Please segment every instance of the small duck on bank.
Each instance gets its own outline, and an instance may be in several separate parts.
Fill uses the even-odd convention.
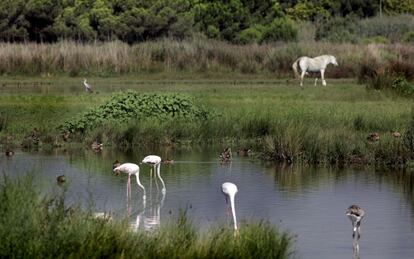
[[[401,137],[401,133],[397,131],[392,131],[391,133],[394,138],[400,138]]]
[[[380,137],[379,133],[375,132],[373,133],[371,133],[367,138],[367,140],[374,142],[378,141],[380,138]]]

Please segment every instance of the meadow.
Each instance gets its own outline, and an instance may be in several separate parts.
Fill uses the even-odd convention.
[[[411,163],[413,148],[413,132],[414,124],[412,99],[386,90],[372,90],[352,79],[327,79],[328,87],[313,86],[313,79],[308,79],[305,83],[305,87],[300,88],[296,79],[260,79],[240,76],[233,79],[159,79],[155,76],[146,75],[145,79],[133,77],[99,78],[89,78],[89,82],[95,87],[95,93],[89,94],[83,91],[82,78],[62,77],[45,79],[8,77],[2,79],[3,93],[0,98],[1,112],[1,138],[4,148],[14,148],[22,144],[27,147],[66,146],[75,143],[81,143],[88,146],[95,141],[123,150],[144,145],[156,145],[176,147],[184,145],[215,144],[234,147],[233,149],[252,147],[261,158],[275,161],[290,162],[303,162],[311,164],[343,164],[376,165],[391,167],[404,167]],[[115,92],[129,90],[142,94],[154,93],[159,94],[170,93],[183,94],[194,99],[194,103],[210,112],[212,116],[200,119],[146,116],[122,122],[104,121],[89,129],[71,133],[66,143],[63,139],[62,124],[108,102]],[[372,133],[379,133],[379,140],[369,139]],[[38,142],[33,143],[33,134],[38,138]],[[400,133],[400,137],[393,136],[394,131]]]

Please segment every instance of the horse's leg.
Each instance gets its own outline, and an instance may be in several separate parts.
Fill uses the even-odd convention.
[[[319,72],[321,72],[322,85],[325,86],[326,86],[326,82],[324,76],[324,74],[325,70],[323,69]]]
[[[306,73],[306,71],[304,70],[302,70],[301,75],[301,80],[300,85],[302,88],[303,84],[303,80]]]
[[[316,76],[314,85],[316,86],[317,85],[318,77],[317,78]]]

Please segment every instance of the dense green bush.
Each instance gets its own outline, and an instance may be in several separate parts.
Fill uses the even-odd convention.
[[[247,28],[240,32],[238,41],[243,44],[260,43],[263,37],[263,32],[265,31],[265,27],[262,25],[254,25],[254,26]]]
[[[414,43],[414,31],[409,31],[405,33],[402,38],[402,41],[408,43]]]
[[[387,38],[392,42],[398,42],[402,40],[402,37],[414,27],[414,15],[399,15],[397,16],[385,16],[379,17],[379,16],[368,19],[362,20],[357,23],[358,29],[358,34],[362,37],[371,37],[382,36]]]
[[[76,132],[83,132],[94,127],[111,122],[121,123],[132,119],[137,120],[148,118],[160,120],[170,118],[188,118],[200,120],[207,119],[211,114],[204,108],[195,104],[194,100],[191,97],[184,94],[159,94],[155,93],[147,94],[142,94],[132,91],[128,91],[115,94],[107,103],[78,116],[70,120],[64,122],[60,127],[61,130],[73,133]]]
[[[356,18],[351,16],[346,17],[336,17],[329,19],[323,21],[317,28],[315,38],[318,40],[324,40],[334,42],[353,42],[353,43],[357,42],[357,26],[358,26]]]
[[[297,28],[295,24],[292,20],[284,18],[279,18],[281,19],[275,19],[264,31],[262,40],[263,42],[280,41],[295,41],[297,38]]]

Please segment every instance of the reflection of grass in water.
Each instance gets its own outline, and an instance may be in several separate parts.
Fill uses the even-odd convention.
[[[259,223],[243,224],[240,228],[240,232],[236,237],[232,229],[227,227],[219,227],[205,234],[199,234],[183,212],[177,219],[159,230],[152,233],[125,231],[129,228],[127,220],[120,222],[116,220],[112,221],[92,218],[91,213],[83,211],[78,208],[66,208],[63,195],[42,197],[37,193],[30,177],[19,178],[13,181],[5,176],[0,182],[0,211],[2,216],[0,220],[0,257],[62,257],[91,258],[100,257],[155,258],[287,258],[290,252],[291,240],[287,234],[277,231],[275,227],[267,223]]]

